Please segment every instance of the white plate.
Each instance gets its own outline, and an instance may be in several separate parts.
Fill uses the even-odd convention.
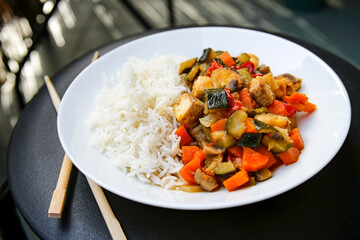
[[[350,126],[351,112],[350,102],[346,90],[338,76],[325,62],[308,50],[292,42],[273,35],[251,30],[227,27],[198,27],[173,30],[147,36],[119,47],[103,56],[80,73],[67,90],[62,101],[58,117],[58,131],[61,143],[70,158],[78,169],[101,186],[110,191],[123,197],[142,203],[166,208],[195,210],[227,208],[257,202],[277,195],[296,187],[316,174],[333,158],[342,145],[346,137]],[[301,92],[305,93],[318,108],[315,112],[307,116],[299,114],[298,125],[306,145],[297,163],[286,167],[282,166],[274,172],[274,176],[270,180],[260,183],[253,187],[237,191],[229,192],[224,189],[216,192],[192,193],[165,190],[159,187],[141,183],[137,180],[127,177],[111,165],[109,160],[88,144],[91,134],[85,122],[89,117],[94,108],[94,103],[97,92],[103,85],[103,73],[113,77],[121,66],[127,61],[127,57],[132,56],[148,59],[152,58],[156,52],[162,55],[172,54],[190,57],[197,57],[201,55],[203,49],[210,47],[217,50],[228,50],[232,56],[244,52],[249,52],[255,54],[260,58],[260,62],[270,66],[272,71],[276,75],[288,72],[303,79],[303,86]]]

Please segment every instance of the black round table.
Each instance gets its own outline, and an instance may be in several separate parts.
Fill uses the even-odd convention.
[[[278,196],[256,203],[227,209],[203,211],[184,211],[167,209],[145,205],[123,198],[104,190],[110,204],[128,239],[281,239],[360,239],[360,128],[360,100],[358,96],[360,89],[360,71],[342,59],[320,48],[297,39],[279,35],[303,46],[316,54],[331,66],[342,80],[349,94],[352,107],[352,120],[350,130],[345,142],[340,150],[330,163],[314,177],[297,187]],[[56,114],[47,91],[44,86],[24,109],[13,132],[8,151],[8,177],[11,193],[18,209],[34,232],[42,239],[110,239],[111,237],[84,175],[74,167],[70,179],[67,198],[62,219],[49,219],[47,213],[51,197],[56,184],[64,153],[59,141],[56,128]],[[78,73],[89,64],[93,51],[73,62],[52,77],[55,86],[61,97]],[[120,45],[148,33],[110,43],[96,50],[103,54]]]

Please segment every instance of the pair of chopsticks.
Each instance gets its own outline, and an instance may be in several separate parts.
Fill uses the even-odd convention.
[[[57,184],[53,194],[48,212],[48,216],[51,218],[61,218],[65,201],[66,193],[69,180],[73,164],[69,158],[66,153],[65,153]],[[108,202],[104,193],[101,187],[96,184],[96,183],[86,176],[86,178],[89,184],[93,194],[104,218],[107,226],[113,239],[118,239],[125,240],[126,237]],[[53,104],[57,112],[58,112],[60,105],[61,100],[52,82],[48,76],[44,76],[44,80]],[[93,57],[91,62],[93,62],[99,57],[99,53],[100,52],[96,51]]]

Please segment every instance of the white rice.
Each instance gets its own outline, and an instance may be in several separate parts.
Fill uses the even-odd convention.
[[[186,58],[177,56],[162,56],[156,55],[149,61],[131,57],[115,77],[107,80],[105,85],[98,94],[95,111],[90,115],[89,125],[93,133],[91,144],[98,149],[112,161],[114,165],[131,176],[137,177],[140,181],[157,185],[170,189],[183,184],[178,172],[183,165],[179,159],[180,152],[179,139],[174,133],[178,125],[174,115],[172,107],[179,98],[182,92],[187,91],[185,84],[178,75],[179,64]]]

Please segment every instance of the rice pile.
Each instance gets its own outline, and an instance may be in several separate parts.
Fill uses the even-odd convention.
[[[91,145],[98,149],[110,159],[116,166],[131,176],[137,177],[140,181],[161,186],[167,189],[172,189],[184,183],[178,176],[178,172],[183,165],[178,159],[180,154],[179,139],[174,133],[178,125],[174,116],[172,107],[179,98],[182,92],[187,91],[185,84],[178,75],[179,64],[186,58],[177,56],[162,56],[156,55],[150,60],[142,60],[132,56],[114,78],[105,78],[106,85],[98,93],[95,110],[91,115],[89,121],[90,129],[94,132],[91,141]]]

